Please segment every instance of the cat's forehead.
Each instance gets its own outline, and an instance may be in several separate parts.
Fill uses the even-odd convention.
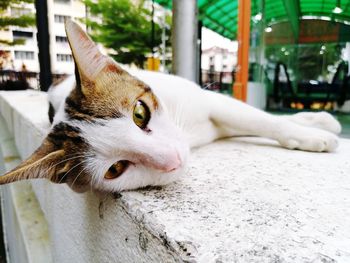
[[[102,72],[101,77],[96,79],[95,86],[96,84],[96,91],[99,92],[100,90],[100,96],[105,97],[111,97],[115,103],[124,108],[128,108],[133,107],[135,103],[139,100],[144,101],[150,109],[151,112],[155,111],[159,106],[158,100],[150,87],[142,81],[131,75],[127,72],[123,70],[118,66],[114,65],[108,65]]]
[[[131,114],[135,105],[138,100],[142,100],[146,104],[152,114],[159,109],[159,103],[157,98],[150,87],[141,81],[132,76],[118,67],[110,67],[105,68],[97,78],[93,81],[86,81],[81,83],[77,83],[77,86],[72,92],[66,100],[65,110],[68,116],[72,119],[91,121],[95,119],[107,119],[124,117]],[[78,86],[78,85],[84,85],[85,94],[81,94],[80,90],[83,88]]]

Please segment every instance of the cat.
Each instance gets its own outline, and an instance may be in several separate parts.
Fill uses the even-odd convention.
[[[26,179],[46,178],[56,183],[67,183],[74,191],[83,192],[91,189],[104,192],[116,192],[154,185],[165,185],[176,180],[184,173],[191,149],[212,142],[217,139],[235,136],[260,136],[277,140],[282,147],[316,152],[333,151],[337,148],[341,125],[329,114],[324,112],[318,113],[300,113],[290,116],[275,116],[223,95],[202,89],[194,83],[177,76],[145,71],[126,71],[114,61],[100,52],[96,45],[82,29],[75,22],[68,20],[65,25],[67,35],[76,66],[75,75],[50,88],[48,95],[52,105],[50,112],[55,114],[52,118],[52,127],[42,144],[30,157],[17,167],[0,178],[0,184]]]

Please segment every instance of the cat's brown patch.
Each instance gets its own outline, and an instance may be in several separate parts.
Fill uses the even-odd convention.
[[[51,142],[58,148],[64,148],[63,145],[64,142],[70,141],[74,143],[74,145],[81,147],[85,145],[87,145],[86,144],[83,139],[80,135],[80,131],[79,128],[75,127],[63,122],[61,122],[53,127],[52,131],[49,134],[47,138]]]
[[[129,107],[130,103],[128,99],[129,98],[124,98],[121,102],[121,104],[124,108]]]
[[[88,152],[89,148],[88,144],[81,136],[79,128],[75,127],[63,122],[62,122],[54,126],[47,139],[56,148],[63,149],[65,153],[65,158],[62,163],[57,166],[55,174],[51,176],[50,180],[56,183],[68,183],[72,187],[77,189],[84,185],[89,184],[92,177],[84,170],[85,166],[86,158],[85,154]]]
[[[123,74],[123,70],[118,66],[116,65],[110,64],[104,69],[108,72],[119,74]]]

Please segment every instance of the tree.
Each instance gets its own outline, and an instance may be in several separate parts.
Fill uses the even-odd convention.
[[[8,16],[6,13],[7,12],[9,7],[13,8],[17,6],[18,7],[19,6],[18,10],[21,10],[20,5],[24,3],[33,3],[33,0],[0,0],[0,30],[6,30],[10,26],[28,27],[34,25],[35,23],[35,18],[34,14],[21,14]],[[0,39],[0,44],[7,45],[17,45],[24,44],[25,40],[23,39],[16,39],[12,41],[3,39]]]
[[[102,43],[105,47],[115,50],[110,55],[115,58],[118,62],[127,64],[134,63],[141,68],[146,60],[146,55],[152,52],[152,39],[151,10],[145,7],[145,1],[117,0],[85,0],[84,2],[88,8],[90,17],[86,22],[87,26],[91,28],[92,38],[96,41]],[[155,21],[154,28],[155,35],[153,46],[158,47],[161,42],[161,26]]]

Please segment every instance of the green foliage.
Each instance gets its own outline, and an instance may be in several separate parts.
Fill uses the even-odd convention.
[[[101,43],[106,47],[115,50],[111,55],[119,62],[128,64],[133,63],[142,67],[146,59],[146,55],[152,52],[152,42],[151,37],[152,33],[151,18],[151,10],[144,7],[145,1],[117,0],[86,0],[83,2],[87,5],[91,18],[85,21],[88,26],[92,31],[92,36],[94,40]],[[155,32],[154,47],[160,46],[161,41],[161,34],[162,30],[159,24],[155,23]],[[168,29],[167,35],[171,34]],[[95,19],[91,17],[99,17]]]
[[[10,16],[6,15],[6,11],[7,11],[9,7],[23,3],[32,3],[35,1],[33,0],[0,0],[0,30],[5,30],[10,26],[28,27],[34,25],[35,23],[35,18],[34,14],[26,14],[15,16]],[[23,39],[19,39],[12,41],[4,40],[0,39],[0,44],[7,45],[15,45],[24,44],[24,40]]]
[[[4,10],[12,4],[31,3],[35,2],[33,1],[35,0],[0,0],[0,10]]]
[[[22,45],[26,42],[25,41],[24,39],[17,39],[12,41],[0,39],[0,44],[11,46],[16,45]]]
[[[21,15],[23,16],[15,17],[9,17],[3,16],[5,17],[0,17],[0,29],[4,29],[11,25],[12,26],[27,27],[32,25],[35,23],[35,19],[33,15]]]

